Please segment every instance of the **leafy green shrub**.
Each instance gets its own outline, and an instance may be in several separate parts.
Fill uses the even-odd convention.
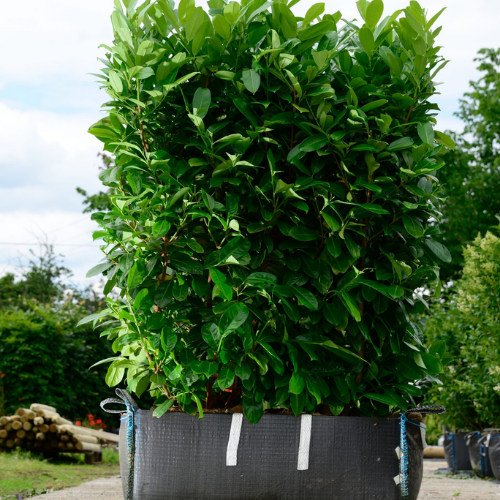
[[[446,423],[456,428],[481,429],[500,426],[500,355],[498,347],[500,342],[500,325],[499,321],[500,301],[500,239],[488,232],[484,238],[478,236],[475,241],[464,250],[465,264],[462,277],[455,288],[442,304],[435,305],[427,322],[426,335],[431,342],[446,341],[452,361],[442,376],[443,385],[433,388],[431,392],[433,399],[447,407],[448,413],[442,417]]]
[[[448,136],[435,130],[434,77],[445,64],[434,41],[441,28],[432,29],[439,14],[429,20],[417,2],[383,19],[383,1],[357,2],[364,25],[341,21],[341,13],[324,14],[324,3],[313,5],[302,20],[289,10],[298,1],[245,0],[241,3],[210,0],[208,14],[191,0],[182,0],[176,11],[168,0],[142,3],[126,0],[112,14],[115,39],[106,56],[101,82],[112,100],[104,105],[109,115],[89,129],[116,158],[116,165],[100,174],[104,185],[114,190],[112,210],[92,215],[103,228],[93,236],[104,240],[105,260],[88,273],[107,275],[106,295],[116,286],[122,291],[118,300],[108,298],[108,309],[86,321],[112,317],[107,334],[116,354],[105,378],[110,387],[121,383],[125,374],[128,388],[139,397],[148,390],[156,399],[156,416],[162,415],[175,401],[189,414],[241,404],[248,419],[257,423],[265,409],[284,407],[299,415],[302,411],[352,415],[387,415],[395,408],[405,408],[421,391],[410,382],[441,373],[444,346],[440,343],[425,348],[420,330],[408,320],[414,304],[414,289],[439,284],[438,261],[451,259],[448,250],[436,241],[440,185],[433,173],[443,166],[438,155],[454,144]]]
[[[108,414],[100,411],[99,402],[110,395],[110,390],[102,386],[102,378],[105,374],[100,366],[88,371],[96,356],[108,356],[109,348],[88,328],[76,328],[77,321],[86,313],[80,307],[69,304],[59,307],[45,306],[29,303],[26,310],[14,309],[0,310],[0,370],[5,376],[0,378],[0,384],[5,392],[4,414],[13,414],[17,408],[28,406],[35,401],[55,406],[64,417],[75,420],[91,412],[96,414],[110,422]]]

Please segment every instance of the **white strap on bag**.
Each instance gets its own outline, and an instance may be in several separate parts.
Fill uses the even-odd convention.
[[[311,436],[312,424],[312,415],[303,414],[301,417],[301,426],[299,446],[298,457],[298,461],[297,470],[308,470],[309,466],[309,456]]]
[[[243,414],[239,413],[234,413],[232,416],[232,421],[230,433],[227,450],[226,461],[226,466],[237,466],[237,456],[242,426],[243,420]]]
[[[426,425],[422,423],[420,427],[422,444],[423,444],[423,449],[427,448],[428,446],[428,444],[426,442]]]

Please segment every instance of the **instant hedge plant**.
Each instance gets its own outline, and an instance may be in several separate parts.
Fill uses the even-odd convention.
[[[232,408],[241,404],[249,422],[258,422],[264,410],[283,409],[339,415],[387,416],[397,408],[405,409],[420,392],[413,382],[440,374],[445,348],[442,342],[425,347],[420,330],[408,319],[417,298],[413,290],[439,284],[438,262],[450,260],[448,251],[432,237],[438,232],[440,185],[434,173],[441,168],[443,147],[454,147],[450,137],[434,130],[437,105],[430,101],[436,93],[434,77],[445,64],[435,43],[438,14],[430,19],[417,1],[383,19],[383,1],[359,1],[360,22],[343,21],[339,12],[326,15],[324,2],[313,5],[302,19],[290,10],[298,1],[208,0],[208,12],[191,0],[146,2],[116,0],[113,15],[114,42],[107,49],[100,81],[112,100],[103,105],[108,115],[89,129],[116,159],[116,165],[101,174],[102,183],[114,192],[111,210],[92,215],[102,228],[93,236],[104,240],[105,259],[88,273],[106,275],[105,293],[121,290],[102,313],[86,320],[110,324],[106,334],[118,356],[111,359],[106,383],[114,387],[126,376],[127,388],[139,397],[148,390],[156,399],[156,416],[161,416],[174,404],[191,413]]]

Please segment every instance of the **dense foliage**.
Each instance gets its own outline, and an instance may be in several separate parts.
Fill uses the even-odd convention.
[[[18,280],[10,273],[0,279],[0,387],[0,414],[12,414],[17,408],[27,406],[34,402],[45,403],[54,406],[67,418],[77,419],[94,411],[103,417],[99,407],[100,400],[110,396],[111,391],[102,386],[103,371],[101,366],[88,371],[97,356],[108,356],[110,351],[106,341],[99,339],[89,327],[75,328],[79,320],[103,305],[89,292],[71,289],[67,282],[69,272],[60,263],[49,245],[39,258],[34,258]]]
[[[453,258],[452,262],[443,264],[441,272],[443,279],[450,277],[458,278],[459,272],[463,265],[463,247],[474,240],[479,232],[484,235],[495,222],[495,215],[500,214],[500,199],[492,194],[500,191],[500,50],[483,49],[476,60],[479,64],[477,69],[484,74],[477,82],[471,82],[471,89],[461,101],[460,109],[457,115],[464,123],[464,132],[456,137],[457,145],[454,151],[449,151],[444,157],[445,165],[440,174],[447,199],[443,207],[442,242],[448,247]]]
[[[446,406],[448,413],[443,417],[448,424],[457,428],[482,429],[489,427],[500,427],[500,354],[498,348],[500,341],[500,239],[488,232],[484,238],[478,236],[475,241],[464,250],[465,265],[462,276],[454,290],[441,303],[436,304],[427,323],[426,334],[431,342],[446,341],[452,360],[441,378],[444,384],[433,389],[431,393],[434,400]]]
[[[325,3],[313,5],[302,20],[289,10],[297,1],[245,0],[241,3],[210,0],[208,14],[191,0],[181,0],[177,10],[169,0],[141,3],[127,0],[123,9],[117,1],[112,18],[115,40],[107,52],[101,82],[112,100],[104,105],[109,115],[89,129],[116,158],[116,165],[100,174],[104,185],[115,190],[112,210],[92,215],[103,228],[93,236],[104,240],[105,260],[88,273],[107,275],[106,294],[116,286],[122,291],[119,300],[108,298],[108,309],[86,321],[108,320],[107,335],[116,353],[105,380],[113,387],[126,377],[127,387],[139,397],[148,390],[157,398],[157,417],[175,403],[191,414],[241,404],[249,421],[257,422],[265,409],[288,408],[295,413],[319,411],[347,415],[387,415],[396,408],[405,408],[421,391],[410,382],[440,374],[446,349],[441,341],[424,347],[421,331],[409,320],[416,287],[439,285],[439,261],[450,261],[450,253],[437,240],[441,187],[434,173],[445,165],[439,157],[454,141],[435,129],[434,77],[445,64],[434,41],[440,30],[416,1],[383,19],[383,1],[358,1],[362,23],[341,22],[341,13],[324,14]]]

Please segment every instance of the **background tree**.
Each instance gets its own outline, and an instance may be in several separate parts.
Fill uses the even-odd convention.
[[[29,300],[34,300],[39,303],[43,304],[61,300],[63,296],[65,288],[63,280],[71,277],[71,271],[62,265],[60,259],[62,257],[55,254],[51,245],[43,243],[40,244],[41,252],[38,257],[31,251],[32,257],[26,269],[22,274],[21,279],[16,281],[15,274],[8,273],[0,278],[0,309],[12,306],[23,309],[25,308]]]
[[[436,303],[427,322],[426,335],[430,342],[446,342],[450,356],[453,360],[440,377],[444,385],[434,387],[430,393],[432,399],[447,408],[448,413],[442,417],[443,421],[458,428],[481,429],[500,426],[500,353],[498,347],[500,340],[500,239],[488,231],[484,238],[478,237],[464,251],[465,264],[462,277],[458,282],[456,288],[449,292],[443,301]]]
[[[500,189],[500,72],[500,49],[482,49],[475,60],[479,62],[478,69],[484,74],[477,82],[470,82],[471,89],[460,102],[460,109],[456,114],[464,123],[464,133],[455,135],[456,147],[454,151],[448,151],[444,159],[446,166],[440,171],[440,178],[445,182],[445,189],[448,199],[443,208],[444,217],[441,240],[449,249],[453,257],[452,263],[443,263],[441,274],[443,279],[456,278],[464,262],[462,252],[463,246],[473,241],[479,232],[484,235],[495,222],[495,215],[500,212],[500,199],[496,194]]]

